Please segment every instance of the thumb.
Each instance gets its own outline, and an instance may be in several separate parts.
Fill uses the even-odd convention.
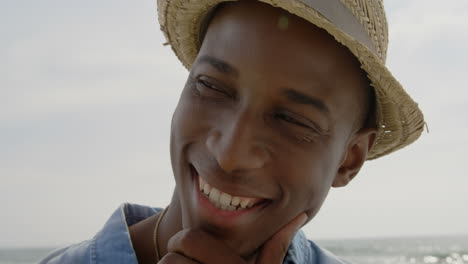
[[[295,234],[305,222],[307,219],[307,215],[304,213],[302,213],[296,217],[283,227],[276,233],[264,244],[256,263],[259,264],[281,264],[286,254],[290,244]]]

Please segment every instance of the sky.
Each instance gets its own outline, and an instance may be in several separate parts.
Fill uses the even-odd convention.
[[[156,1],[92,0],[70,1],[48,0],[0,0],[0,203],[0,247],[53,247],[81,241],[90,238],[101,228],[112,212],[125,202],[164,207],[169,203],[174,185],[169,155],[169,137],[170,119],[188,74],[173,54],[170,47],[162,45],[165,41],[157,22]],[[460,0],[386,0],[390,39],[387,65],[424,112],[429,130],[414,144],[400,151],[374,161],[367,162],[358,177],[345,188],[333,189],[319,214],[303,229],[310,239],[451,235],[468,233],[468,180],[466,151],[468,147],[467,100],[468,48],[468,1]]]

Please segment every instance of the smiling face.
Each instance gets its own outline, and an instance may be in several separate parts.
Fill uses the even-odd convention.
[[[244,256],[250,255],[280,228],[300,213],[307,212],[310,220],[319,210],[331,186],[344,186],[357,174],[373,141],[376,132],[371,129],[359,129],[366,113],[368,83],[353,55],[324,31],[291,14],[255,1],[242,1],[222,6],[212,20],[173,117],[171,136],[171,158],[176,181],[175,199],[179,205],[183,228],[199,226],[224,240]]]

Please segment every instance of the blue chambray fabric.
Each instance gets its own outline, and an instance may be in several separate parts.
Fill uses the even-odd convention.
[[[92,239],[84,241],[80,243],[55,250],[38,263],[40,264],[112,264],[137,264],[137,258],[134,251],[130,237],[128,227],[145,219],[161,211],[161,209],[127,203],[121,205],[111,216],[104,226]],[[299,231],[295,236],[291,244],[283,263],[286,264],[348,264],[339,259],[331,253],[321,248],[311,241],[307,240],[303,232]]]

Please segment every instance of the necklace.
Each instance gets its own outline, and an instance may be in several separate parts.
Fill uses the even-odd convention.
[[[166,207],[162,212],[158,218],[154,229],[153,238],[153,244],[156,255],[156,263],[160,261],[160,255],[158,241],[158,229],[161,221],[167,211],[168,207]]]

